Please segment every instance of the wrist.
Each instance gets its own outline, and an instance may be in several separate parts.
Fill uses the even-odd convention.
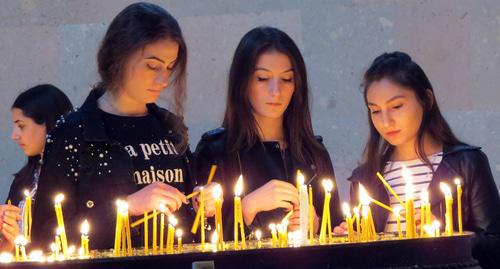
[[[242,199],[242,212],[244,221],[247,226],[250,226],[252,223],[255,217],[258,212],[258,209],[254,207],[256,203],[252,203],[251,201],[251,197],[249,196],[247,196]]]

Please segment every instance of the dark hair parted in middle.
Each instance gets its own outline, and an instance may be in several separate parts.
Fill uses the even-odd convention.
[[[101,43],[97,56],[98,70],[101,77],[101,81],[97,87],[106,90],[116,91],[120,87],[124,74],[126,62],[134,52],[143,48],[149,44],[160,40],[167,39],[174,41],[179,44],[179,50],[177,59],[174,66],[171,81],[173,92],[173,98],[174,112],[179,116],[183,116],[185,97],[186,99],[185,84],[187,57],[187,48],[179,25],[175,18],[160,6],[148,3],[140,2],[130,5],[120,12],[112,21]]]
[[[232,152],[250,147],[259,141],[259,127],[253,113],[249,98],[249,89],[250,79],[255,70],[257,60],[259,56],[266,52],[275,51],[285,54],[289,59],[293,67],[295,91],[289,104],[284,113],[284,134],[292,154],[300,161],[315,164],[321,172],[325,170],[324,157],[325,149],[314,137],[309,106],[309,92],[306,68],[303,57],[294,41],[285,33],[277,28],[263,26],[252,29],[244,35],[238,45],[234,55],[229,74],[227,100],[223,126],[227,131],[227,141],[228,149]]]
[[[363,78],[364,96],[365,104],[368,105],[367,94],[368,89],[373,82],[377,82],[383,79],[387,79],[396,84],[414,92],[417,99],[423,110],[423,117],[417,135],[415,147],[417,154],[422,161],[431,169],[433,168],[424,151],[424,137],[426,133],[436,141],[449,146],[456,145],[462,143],[454,134],[446,121],[442,115],[436,101],[433,88],[428,78],[421,67],[411,59],[409,55],[403,52],[397,52],[385,53],[377,57],[365,73]],[[367,165],[368,172],[372,175],[381,170],[391,156],[394,147],[384,140],[377,131],[371,119],[370,112],[368,109],[368,119],[370,131],[369,138],[364,150],[363,164]]]

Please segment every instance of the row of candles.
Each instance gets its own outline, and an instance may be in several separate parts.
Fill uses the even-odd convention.
[[[398,238],[403,238],[400,212],[405,208],[406,232],[406,238],[417,238],[412,178],[407,169],[403,167],[403,176],[406,182],[406,200],[404,204],[380,173],[376,175],[399,202],[401,204],[392,208],[370,197],[364,187],[360,183],[359,190],[359,196],[360,204],[352,209],[353,215],[347,202],[342,205],[347,225],[347,238],[349,242],[376,240],[376,233],[370,206],[372,202],[396,215],[398,230]],[[178,220],[172,215],[168,216],[167,240],[164,245],[164,236],[166,213],[166,205],[159,205],[159,211],[145,212],[142,219],[130,225],[128,213],[128,205],[125,201],[119,200],[117,206],[115,237],[113,252],[115,256],[132,255],[130,228],[144,224],[144,252],[149,255],[149,220],[153,218],[152,245],[152,254],[174,253],[174,233],[177,238],[177,252],[182,252],[182,229],[175,229]],[[294,233],[287,232],[288,218],[292,211],[278,224],[270,224],[272,247],[287,247],[289,234],[301,245],[314,243],[313,218],[312,187],[304,185],[304,175],[298,170],[297,175],[297,188],[299,192],[300,204],[300,230]],[[57,222],[56,237],[51,247],[56,259],[67,259],[71,252],[68,246],[62,210],[63,194],[58,194],[55,199],[55,210]],[[234,206],[234,250],[246,249],[245,232],[241,204],[241,196],[243,189],[243,175],[239,176],[235,187]],[[331,243],[332,237],[332,226],[330,212],[333,184],[332,180],[324,179],[322,183],[325,192],[319,237],[319,244]],[[431,236],[439,236],[439,221],[432,221],[431,214],[431,208],[427,192],[423,190],[420,211],[421,224],[420,237]],[[215,231],[212,237],[215,252],[225,250],[222,221],[222,188],[217,184],[213,191],[216,209],[215,214]],[[26,206],[23,219],[26,224],[24,234],[16,238],[15,260],[26,260],[25,246],[30,241],[31,209],[31,198],[26,190]],[[445,235],[453,235],[453,215],[452,211],[453,199],[450,186],[442,182],[440,186],[445,198]],[[199,226],[204,227],[205,215],[205,191],[203,187],[189,196],[199,195],[199,207],[191,232],[196,233]],[[81,246],[79,252],[81,257],[89,257],[89,224],[86,219],[81,226]],[[458,216],[458,226],[459,234],[463,233],[461,202],[462,190],[460,180],[454,179],[457,186]],[[205,228],[200,228],[201,251],[205,251]],[[157,218],[160,214],[160,241],[158,245],[158,235]],[[211,170],[207,186],[215,173],[215,165]],[[255,232],[260,247],[261,231]],[[62,250],[62,256],[58,255]]]

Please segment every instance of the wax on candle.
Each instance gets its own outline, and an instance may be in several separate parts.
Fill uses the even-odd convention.
[[[163,203],[159,205],[160,217],[160,239],[159,248],[160,254],[164,254],[164,240],[165,234],[164,236],[165,230],[165,217],[166,207]],[[167,251],[168,253],[168,248]],[[167,243],[168,245],[168,242]]]
[[[217,242],[219,250],[223,250],[223,234],[222,213],[222,203],[221,199],[222,195],[222,189],[220,185],[216,184],[213,190],[213,194],[215,201],[216,207],[215,218],[215,222],[216,230],[219,236],[218,237],[218,242]]]
[[[269,226],[270,231],[271,229],[272,241],[272,247],[277,247],[278,242],[278,238],[276,232],[276,225],[273,223],[272,222]]]
[[[81,247],[84,251],[84,256],[88,256],[89,254],[89,246],[88,248],[89,240],[88,235],[90,227],[90,226],[87,220],[85,219],[81,225],[80,231],[81,233]]]
[[[55,198],[55,207],[57,223],[61,230],[60,236],[62,249],[63,253],[66,259],[68,256],[67,249],[68,247],[66,234],[63,215],[62,209],[62,205],[61,204],[64,199],[64,195],[62,194],[58,194]]]
[[[325,192],[324,207],[323,205],[322,221],[320,231],[320,235],[319,237],[320,243],[326,243],[326,239],[327,225],[332,222],[329,220],[330,216],[330,206],[331,192],[333,188],[333,182],[329,179],[324,179],[322,182]],[[328,230],[330,232],[331,230],[331,226]],[[330,234],[329,237],[330,239]]]
[[[177,229],[176,231],[177,241],[177,249],[178,253],[181,253],[182,251],[182,237],[183,231],[181,229]]]
[[[237,182],[235,187],[234,208],[234,248],[238,250],[239,246],[238,239],[240,233],[241,237],[241,245],[243,249],[246,249],[246,243],[245,238],[243,218],[241,204],[241,200],[240,195],[242,194],[243,188],[243,177],[244,176],[240,175]]]
[[[442,191],[445,196],[445,206],[446,210],[445,217],[445,234],[449,236],[453,235],[453,215],[452,208],[453,200],[450,187],[445,183],[441,181],[440,186],[440,187]]]

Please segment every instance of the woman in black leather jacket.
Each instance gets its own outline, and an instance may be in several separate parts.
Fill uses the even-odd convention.
[[[98,69],[102,80],[90,93],[80,110],[71,114],[55,128],[48,138],[39,181],[38,194],[33,213],[33,244],[46,249],[54,237],[56,222],[53,199],[58,192],[66,195],[62,205],[69,242],[77,242],[81,222],[87,218],[90,224],[91,249],[111,248],[113,244],[117,199],[127,200],[129,207],[129,213],[133,218],[153,209],[160,209],[160,204],[164,204],[170,212],[178,211],[186,200],[184,193],[192,190],[188,163],[190,154],[187,142],[187,129],[183,123],[182,114],[185,94],[186,46],[177,21],[164,9],[154,4],[137,3],[128,6],[116,16],[109,26],[98,53]],[[154,104],[170,82],[175,114]],[[175,215],[183,227],[193,222],[185,206]],[[133,245],[142,245],[141,229],[132,230]]]
[[[383,173],[388,183],[395,189],[396,193],[404,188],[401,175],[403,164],[412,174],[415,189],[428,190],[433,218],[440,220],[444,225],[444,196],[440,189],[440,183],[445,182],[451,187],[455,201],[453,205],[454,227],[458,230],[457,215],[457,197],[454,179],[460,179],[463,190],[462,201],[463,229],[475,232],[476,236],[472,254],[485,268],[497,268],[500,248],[499,240],[500,228],[500,199],[486,155],[477,147],[468,145],[458,140],[441,114],[431,85],[423,70],[406,54],[401,52],[383,53],[376,58],[364,75],[364,93],[370,128],[370,135],[366,146],[362,165],[355,169],[351,178],[351,204],[358,204],[358,188],[361,183],[373,198],[387,204],[398,204],[375,175],[379,171]],[[393,220],[387,211],[379,207],[372,207],[374,220],[377,231],[393,232]],[[335,232],[343,232],[344,225],[335,228]],[[416,207],[420,202],[420,195],[415,195]],[[404,190],[397,194],[405,200]]]
[[[305,64],[298,48],[290,37],[278,29],[269,27],[258,27],[248,32],[241,40],[236,50],[230,70],[226,109],[223,127],[205,133],[198,145],[195,154],[197,179],[206,178],[211,165],[215,163],[218,167],[214,181],[220,182],[223,186],[225,202],[223,211],[226,237],[232,238],[232,213],[235,182],[241,174],[244,179],[244,194],[242,199],[243,217],[247,228],[255,229],[259,228],[265,235],[269,233],[268,225],[272,222],[279,223],[290,209],[294,211],[289,220],[289,230],[295,230],[299,228],[298,192],[295,186],[296,180],[296,172],[299,168],[313,187],[315,212],[314,221],[315,231],[318,231],[318,213],[322,211],[324,192],[321,182],[325,178],[335,179],[329,155],[320,138],[313,135],[308,100],[308,87]],[[332,193],[331,217],[334,225],[340,221],[340,208],[337,190]],[[213,206],[207,206],[208,215],[213,214]]]

